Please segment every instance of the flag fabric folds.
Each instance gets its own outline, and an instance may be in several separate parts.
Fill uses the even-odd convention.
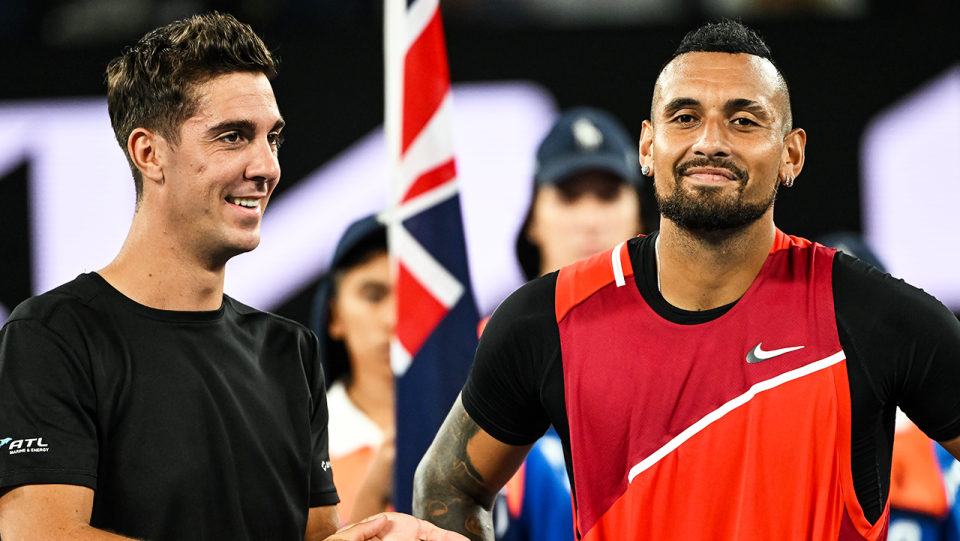
[[[385,0],[385,127],[392,179],[391,205],[384,217],[388,225],[388,241],[395,279],[398,310],[397,326],[391,345],[391,363],[397,379],[396,406],[397,423],[394,504],[398,511],[410,513],[412,505],[412,484],[414,472],[463,385],[476,348],[478,317],[470,282],[452,140],[450,79],[438,0]]]

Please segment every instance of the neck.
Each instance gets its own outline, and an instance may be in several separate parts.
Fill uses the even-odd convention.
[[[706,233],[684,230],[666,218],[662,219],[659,237],[659,259],[658,268],[662,295],[667,302],[678,308],[691,311],[709,310],[735,302],[747,291],[758,275],[770,251],[775,235],[772,213],[757,221],[737,230]]]
[[[135,216],[131,229],[119,254],[109,265],[98,272],[105,280],[127,297],[148,307],[167,310],[188,311],[216,310],[221,306],[225,273],[225,263],[214,262],[198,257],[176,238],[171,238],[166,228],[148,226],[148,218],[139,212]]]
[[[391,430],[395,424],[394,399],[394,377],[389,365],[385,365],[386,370],[355,370],[346,389],[348,396],[354,404],[384,430]]]

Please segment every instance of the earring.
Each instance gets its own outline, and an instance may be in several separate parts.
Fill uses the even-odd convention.
[[[783,182],[784,186],[788,188],[792,187],[794,183],[794,178],[791,176],[787,175],[784,181]]]
[[[641,167],[641,172],[643,176],[649,176],[651,170],[650,166],[645,165]]]

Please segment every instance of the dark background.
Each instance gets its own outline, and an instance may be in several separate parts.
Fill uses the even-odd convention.
[[[799,17],[746,21],[766,38],[790,85],[795,126],[804,128],[808,136],[806,165],[795,187],[782,191],[776,209],[777,226],[792,234],[814,238],[835,230],[861,231],[859,145],[864,127],[875,114],[960,60],[960,1],[916,3],[908,9],[876,3],[867,15],[854,19]],[[653,85],[660,68],[686,32],[700,25],[706,18],[694,15],[685,20],[659,25],[562,29],[522,25],[514,26],[470,24],[456,19],[447,22],[447,41],[453,83],[504,80],[533,80],[552,91],[560,108],[587,104],[607,109],[622,118],[634,136],[639,136],[641,122],[648,117]],[[382,35],[378,10],[372,9],[344,23],[253,25],[281,59],[280,75],[274,82],[277,99],[287,122],[282,160],[284,179],[276,190],[283,191],[383,122],[383,76]],[[83,46],[48,44],[37,34],[0,37],[0,66],[4,66],[0,100],[105,95],[103,75],[107,62],[132,40]],[[0,245],[0,298],[10,309],[30,291],[27,265],[13,263],[12,254],[29,253],[28,236],[20,227],[23,212],[15,211],[2,218],[3,241]],[[9,207],[25,196],[26,171],[19,170],[0,181],[0,193]],[[277,311],[305,322],[310,294],[307,290]]]

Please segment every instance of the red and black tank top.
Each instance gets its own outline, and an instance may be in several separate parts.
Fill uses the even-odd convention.
[[[630,278],[634,270],[623,245],[560,270],[556,292],[556,314],[560,335],[575,494],[577,535],[585,541],[638,540],[742,539],[875,541],[886,537],[887,509],[874,526],[865,518],[854,491],[850,465],[851,406],[845,359],[837,333],[831,279],[834,250],[778,232],[774,246],[757,279],[734,307],[713,322],[682,326],[661,318],[646,303]]]

